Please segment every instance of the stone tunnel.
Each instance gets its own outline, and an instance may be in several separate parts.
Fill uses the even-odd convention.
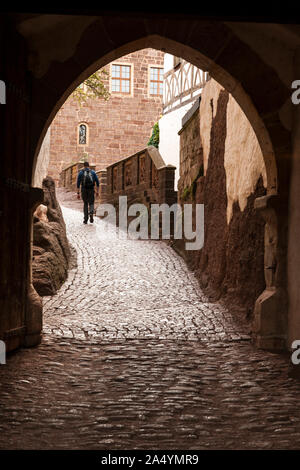
[[[100,10],[90,14],[33,14],[9,13],[0,16],[2,44],[0,55],[1,77],[6,93],[1,112],[3,150],[0,219],[1,228],[0,337],[10,355],[0,371],[3,390],[0,394],[2,408],[0,448],[118,448],[141,448],[158,445],[162,448],[223,448],[245,448],[296,448],[300,441],[298,425],[300,419],[296,399],[299,383],[288,375],[288,358],[294,341],[300,338],[299,295],[300,282],[298,241],[299,237],[299,107],[292,102],[292,82],[299,78],[300,29],[296,24],[244,21],[185,14],[179,16],[125,11],[112,14]],[[257,192],[253,206],[264,223],[263,255],[265,288],[255,300],[252,328],[254,341],[250,341],[249,325],[235,323],[231,310],[205,296],[193,273],[171,247],[158,241],[121,242],[110,243],[109,227],[99,219],[84,234],[77,203],[70,203],[63,191],[58,191],[70,242],[77,250],[77,261],[59,292],[42,300],[33,287],[32,270],[33,213],[44,200],[43,190],[33,185],[37,159],[48,127],[71,92],[85,79],[112,60],[143,48],[152,48],[183,58],[204,71],[223,88],[212,119],[217,128],[231,95],[249,121],[261,150],[267,183],[263,194]],[[10,396],[11,384],[18,373],[21,377],[14,393]],[[219,191],[224,190],[221,167]],[[47,396],[49,389],[55,401],[49,403]],[[93,259],[86,260],[85,246]],[[74,427],[79,430],[80,440],[74,434]],[[196,193],[202,202],[200,185]],[[222,356],[222,368],[215,359]],[[25,437],[17,431],[23,426]],[[14,407],[14,419],[9,413]]]

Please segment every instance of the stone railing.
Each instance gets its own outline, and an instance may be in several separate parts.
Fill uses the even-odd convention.
[[[99,181],[99,197],[95,198],[97,199],[97,202],[105,203],[107,199],[107,170],[105,169],[101,170],[96,171]]]
[[[149,146],[133,155],[125,158],[107,167],[106,172],[106,182],[105,179],[105,171],[98,172],[104,184],[100,193],[100,202],[112,203],[118,210],[119,196],[127,196],[127,204],[142,203],[149,209],[152,203],[160,204],[165,203],[171,205],[177,201],[177,193],[174,189],[174,185],[175,167],[171,165],[166,165],[157,149],[153,146]],[[104,190],[106,184],[106,194]]]
[[[70,190],[71,191],[76,191],[77,187],[76,187],[78,172],[84,167],[83,163],[79,162],[75,163],[73,163],[68,166],[61,171],[60,176],[59,184],[60,186]],[[95,170],[95,165],[90,165],[91,169]]]
[[[161,204],[165,203],[171,205],[177,202],[177,193],[174,189],[175,166],[171,165],[166,165],[156,147],[152,146],[148,146],[135,154],[122,159],[104,169],[96,171],[100,184],[99,195],[96,199],[96,206],[102,203],[108,203],[114,205],[118,212],[119,202],[119,196],[127,196],[127,204],[142,203],[150,210],[153,203]],[[83,163],[78,162],[70,165],[63,169],[60,175],[60,185],[71,191],[76,191],[76,185],[78,172],[83,168]],[[90,165],[90,168],[95,169],[95,165]]]

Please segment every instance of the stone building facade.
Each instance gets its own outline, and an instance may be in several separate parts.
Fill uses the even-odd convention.
[[[154,124],[159,118],[162,112],[162,87],[164,60],[164,53],[154,49],[143,49],[115,60],[103,68],[110,74],[104,82],[111,94],[108,101],[101,99],[89,100],[81,106],[73,99],[69,97],[56,115],[50,127],[50,137],[48,174],[58,183],[61,170],[73,162],[77,162],[85,156],[95,165],[97,170],[103,169],[120,159],[135,153],[147,145]]]

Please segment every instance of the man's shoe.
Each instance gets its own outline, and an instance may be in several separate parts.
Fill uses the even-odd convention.
[[[93,223],[94,219],[93,218],[93,214],[90,214],[90,222]]]
[[[84,220],[83,223],[86,224],[87,224],[87,220]]]

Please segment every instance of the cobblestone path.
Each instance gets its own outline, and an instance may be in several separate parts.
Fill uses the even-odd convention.
[[[208,302],[199,288],[196,280],[181,258],[166,244],[154,241],[112,240],[112,233],[104,222],[97,219],[94,224],[83,225],[81,212],[64,207],[64,214],[70,241],[77,252],[77,266],[70,271],[66,282],[55,296],[44,298],[44,332],[42,344],[34,349],[23,349],[8,356],[6,365],[0,367],[0,449],[7,449],[233,449],[295,449],[300,447],[300,410],[298,404],[300,383],[288,376],[288,357],[257,350],[251,344],[247,325],[237,324],[229,311],[220,305]]]

